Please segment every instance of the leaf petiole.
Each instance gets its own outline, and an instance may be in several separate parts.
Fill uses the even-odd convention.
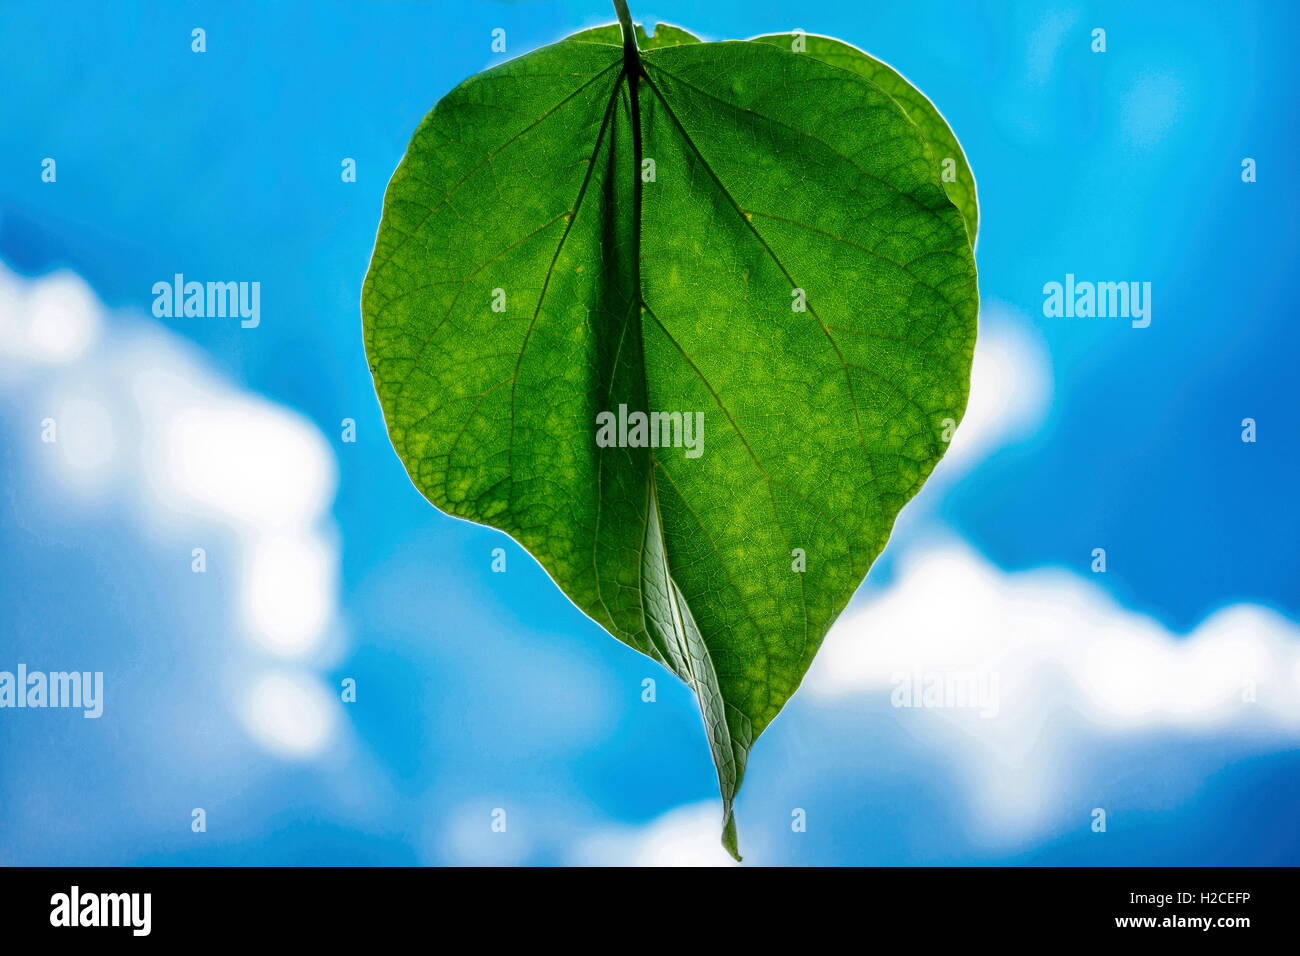
[[[622,33],[625,62],[625,69],[630,76],[635,76],[639,69],[639,52],[637,47],[635,29],[626,0],[612,0],[614,5]]]

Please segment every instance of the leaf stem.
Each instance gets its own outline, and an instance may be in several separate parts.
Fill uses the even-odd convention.
[[[639,65],[639,53],[636,41],[635,29],[626,0],[613,0],[621,29],[626,67],[630,75],[635,76]]]

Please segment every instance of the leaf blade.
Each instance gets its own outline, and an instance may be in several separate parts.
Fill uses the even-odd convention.
[[[822,62],[757,43],[698,44],[660,29],[664,44],[640,52],[642,69],[630,74],[613,39],[591,30],[466,81],[425,118],[391,184],[362,301],[367,349],[390,434],[415,486],[440,509],[511,533],[535,557],[574,603],[614,636],[671,669],[697,693],[722,793],[724,846],[738,859],[733,808],[751,746],[797,688],[821,640],[886,541],[894,518],[941,456],[939,417],[962,417],[978,303],[973,261],[963,219],[937,181],[927,144],[900,104],[873,84]],[[708,454],[693,458],[676,449],[597,446],[596,416],[620,407],[708,414]],[[647,183],[640,175],[642,157],[654,157],[659,173]],[[791,560],[798,547],[816,559],[797,574]],[[809,297],[803,315],[790,306],[795,291]],[[497,292],[505,296],[502,312],[488,311]]]

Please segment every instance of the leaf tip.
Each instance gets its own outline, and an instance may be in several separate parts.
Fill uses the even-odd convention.
[[[738,850],[738,840],[734,814],[728,809],[724,822],[721,841],[724,848],[738,863],[743,859]]]

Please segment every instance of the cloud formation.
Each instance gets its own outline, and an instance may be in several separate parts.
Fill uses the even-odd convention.
[[[338,544],[329,512],[337,481],[337,459],[323,434],[300,415],[230,383],[183,339],[149,318],[109,314],[82,279],[68,271],[28,280],[0,266],[0,386],[22,463],[30,469],[30,480],[53,498],[52,507],[102,509],[117,506],[161,548],[175,549],[184,561],[215,560],[206,553],[217,543],[231,539],[238,569],[227,605],[239,608],[242,635],[269,668],[249,675],[232,706],[253,739],[281,757],[309,757],[323,750],[337,724],[338,698],[321,683],[314,669],[330,637],[336,636]]]

